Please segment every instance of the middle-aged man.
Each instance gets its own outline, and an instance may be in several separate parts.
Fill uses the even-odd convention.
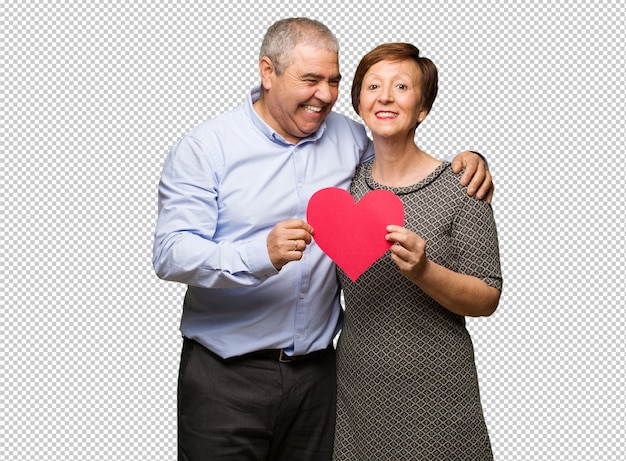
[[[373,158],[372,146],[362,125],[331,110],[337,99],[340,78],[337,40],[327,26],[307,18],[292,18],[276,22],[268,29],[261,47],[259,65],[261,85],[251,90],[242,106],[200,124],[172,147],[165,162],[159,187],[159,214],[155,234],[153,262],[158,277],[188,284],[180,327],[184,337],[178,384],[179,460],[331,460],[335,419],[336,379],[333,339],[341,328],[342,313],[334,265],[312,241],[313,230],[304,220],[308,201],[313,193],[328,186],[347,188],[358,163]],[[465,167],[464,183],[477,171],[470,187],[481,197],[492,197],[491,178],[478,154],[462,153],[453,161],[456,172]]]

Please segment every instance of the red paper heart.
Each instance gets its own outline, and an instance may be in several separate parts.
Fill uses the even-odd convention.
[[[307,220],[314,230],[313,237],[321,249],[354,281],[389,249],[392,243],[385,239],[387,224],[404,225],[404,209],[401,200],[392,192],[384,190],[374,190],[366,194],[357,204],[347,191],[337,188],[325,188],[316,192],[309,201],[307,211]]]

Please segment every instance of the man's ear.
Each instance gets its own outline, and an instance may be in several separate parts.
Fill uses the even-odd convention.
[[[263,88],[267,90],[271,88],[272,78],[275,74],[275,68],[273,63],[269,57],[265,56],[260,58],[259,63],[259,71]]]

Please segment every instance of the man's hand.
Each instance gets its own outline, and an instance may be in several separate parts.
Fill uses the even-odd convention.
[[[300,219],[293,219],[281,222],[275,225],[268,235],[267,240],[268,253],[271,261],[275,268],[279,270],[286,264],[292,261],[300,260],[307,245],[311,243],[312,239],[313,228],[307,223]]]
[[[469,195],[474,195],[481,200],[486,199],[487,203],[491,203],[494,192],[494,186],[492,181],[492,177],[487,167],[485,162],[481,156],[473,152],[465,151],[456,156],[453,160],[451,165],[454,172],[457,173],[464,169],[465,170],[460,181],[463,186],[469,186],[467,191]]]

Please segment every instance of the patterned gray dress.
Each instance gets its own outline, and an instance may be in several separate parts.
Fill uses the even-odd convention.
[[[493,459],[489,438],[482,411],[472,342],[465,325],[465,318],[444,309],[403,276],[387,253],[353,283],[340,269],[339,276],[344,292],[346,307],[345,324],[338,343],[338,404],[334,459],[338,461],[418,460],[437,461],[448,460],[479,461]],[[430,259],[457,272],[473,275],[500,290],[502,286],[497,233],[490,204],[468,196],[448,163],[444,162],[426,178],[413,186],[400,188],[389,188],[376,183],[371,176],[371,162],[358,168],[350,190],[357,201],[372,189],[390,189],[402,199],[405,209],[405,225],[427,241],[427,254]]]

